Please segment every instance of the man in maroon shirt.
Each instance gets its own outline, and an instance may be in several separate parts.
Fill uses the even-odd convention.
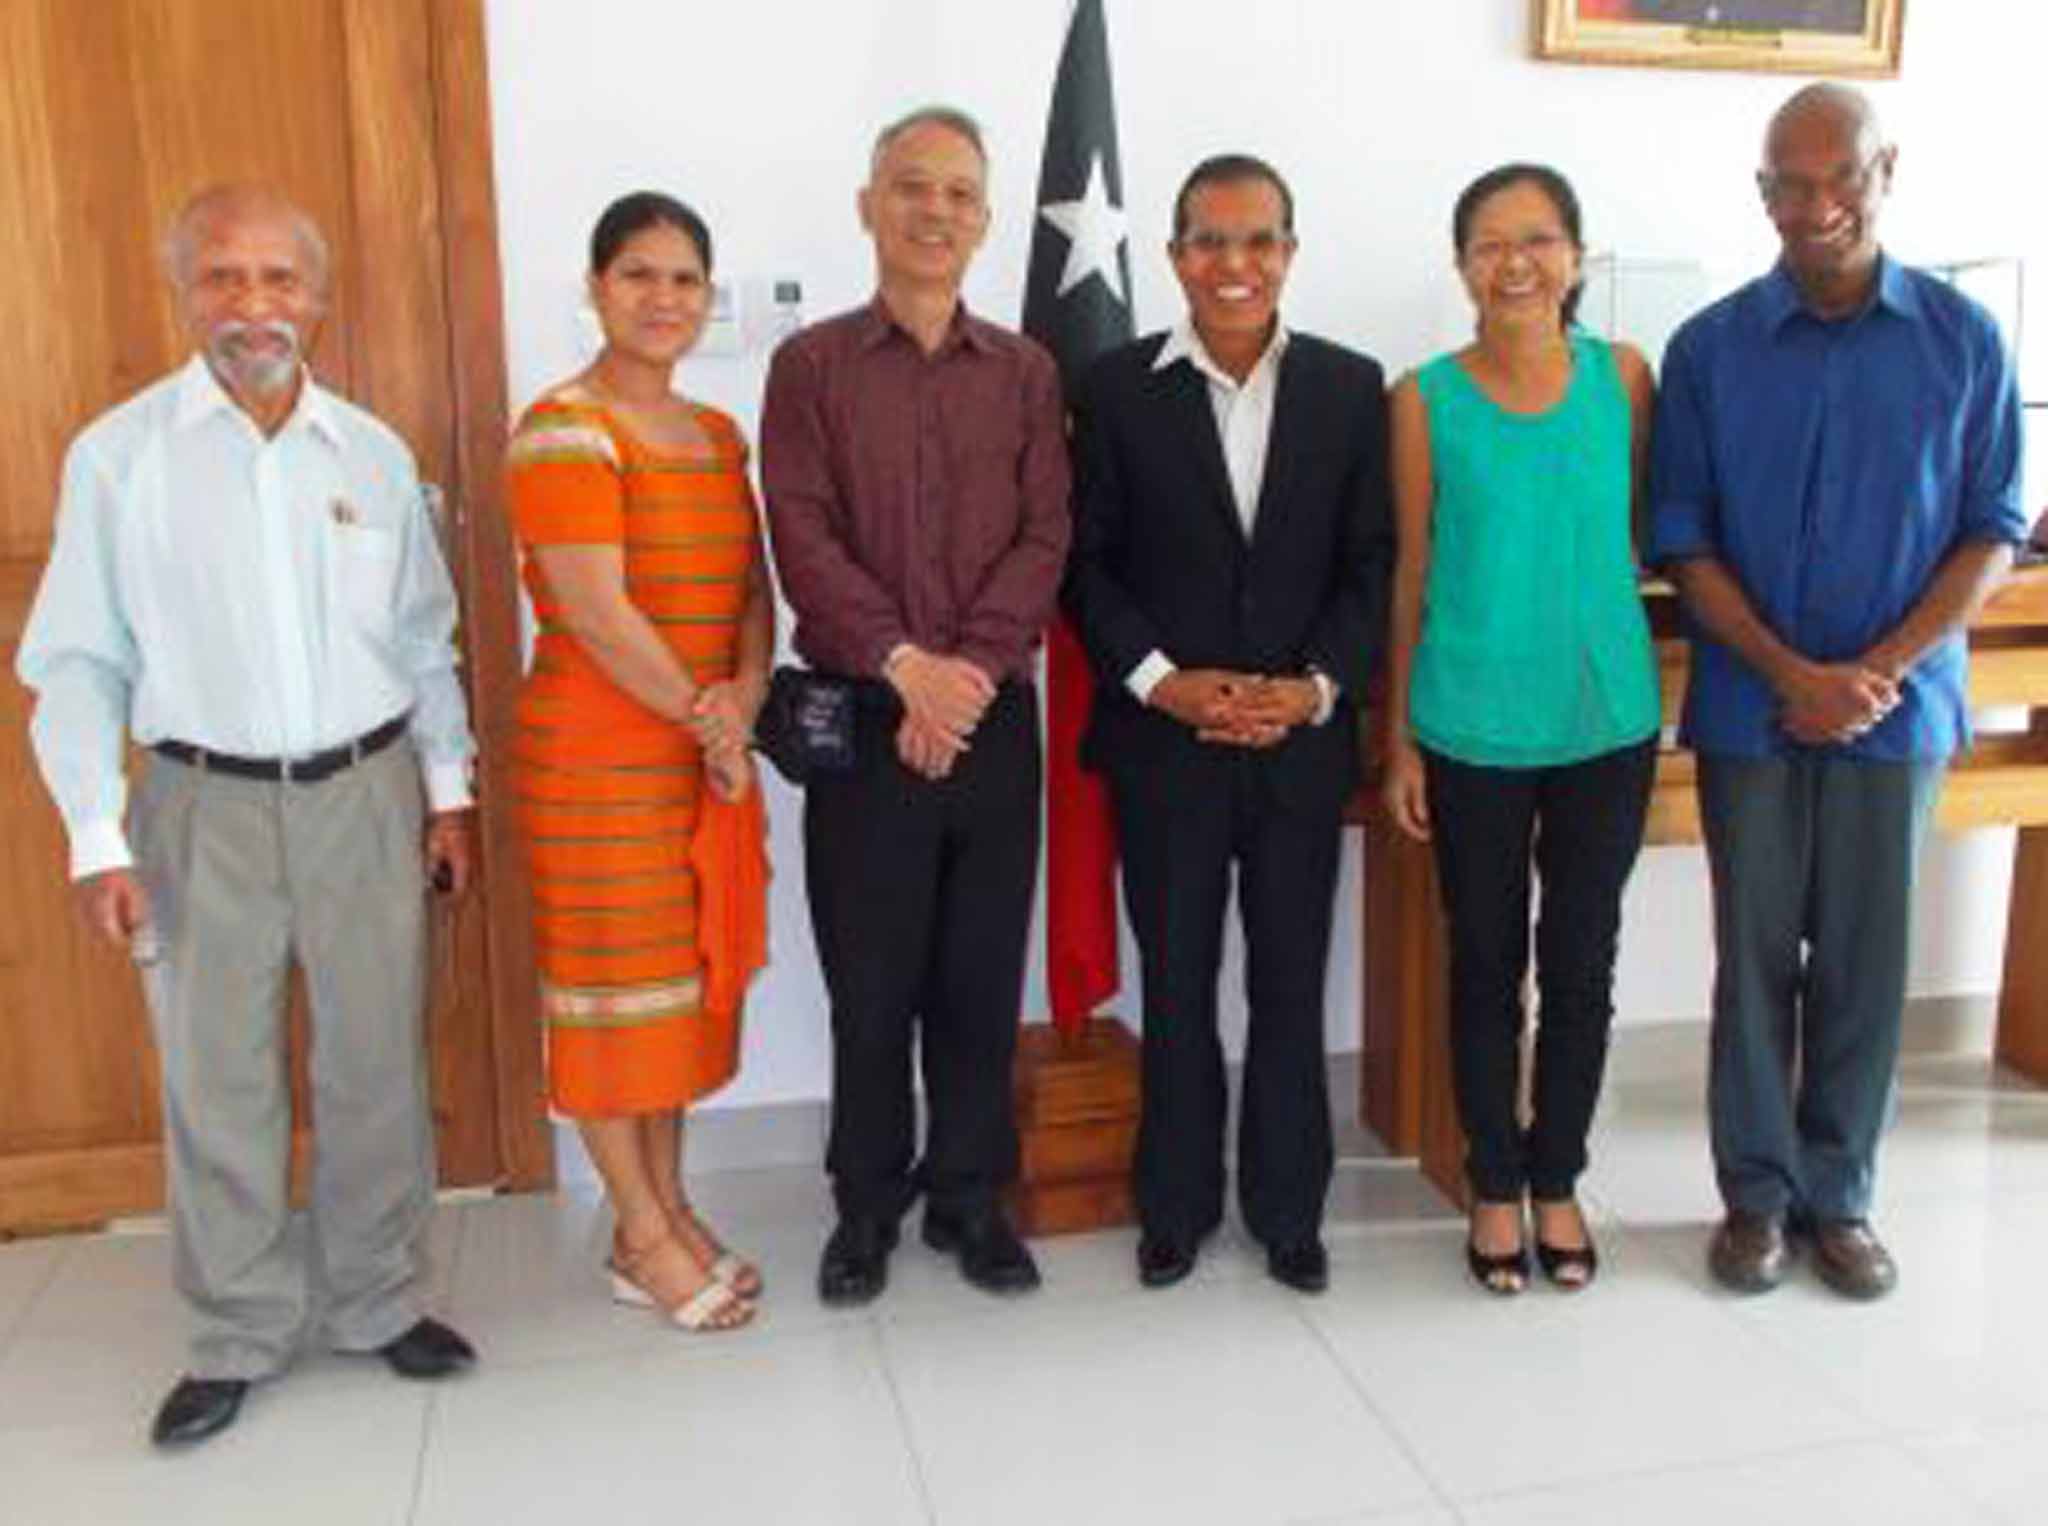
[[[777,349],[768,379],[761,433],[763,477],[778,574],[796,617],[793,644],[812,668],[851,679],[858,694],[853,768],[811,778],[804,815],[806,873],[814,934],[833,1012],[834,1080],[828,1158],[840,1219],[820,1262],[819,1296],[832,1305],[868,1302],[882,1291],[900,1216],[922,1188],[926,1243],[956,1255],[969,1283],[999,1293],[1036,1287],[1038,1270],[1000,1211],[998,1194],[1017,1168],[1010,1079],[1039,846],[1040,743],[1031,674],[1034,648],[1052,611],[1069,541],[1069,472],[1057,369],[1034,342],[968,315],[959,298],[963,276],[987,229],[986,160],[977,124],[956,110],[926,107],[881,132],[858,209],[875,247],[879,290],[870,304],[804,329]],[[910,1065],[916,1031],[930,1120],[918,1164]]]

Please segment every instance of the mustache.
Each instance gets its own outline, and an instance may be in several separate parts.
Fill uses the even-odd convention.
[[[255,337],[279,340],[296,356],[299,346],[298,332],[291,324],[282,320],[269,320],[254,322],[239,320],[226,320],[215,327],[212,338],[217,345],[230,345]]]

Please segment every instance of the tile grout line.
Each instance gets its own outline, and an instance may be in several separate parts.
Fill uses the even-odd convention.
[[[408,1526],[417,1526],[422,1505],[429,1453],[434,1437],[442,1396],[437,1388],[429,1392],[422,1420],[419,1447],[416,1459],[409,1503],[405,1518]]]
[[[870,1314],[868,1319],[873,1345],[882,1377],[891,1399],[923,1508],[927,1526],[940,1526],[939,1516],[915,1433],[889,1357],[886,1327],[881,1319]]]
[[[0,1360],[4,1360],[39,1303],[57,1281],[59,1272],[75,1252],[78,1237],[73,1237],[51,1258],[50,1263],[14,1316],[0,1332]]]
[[[1940,1433],[1908,1432],[1898,1437],[1898,1450],[1902,1452],[1908,1464],[1945,1493],[1970,1509],[1981,1526],[2006,1526],[2008,1519],[2004,1511],[1985,1504],[1967,1493],[1951,1475],[1922,1450],[1922,1440]]]
[[[1304,1310],[1296,1308],[1287,1312],[1308,1331],[1312,1340],[1336,1370],[1340,1379],[1387,1436],[1397,1451],[1425,1484],[1436,1504],[1458,1514],[1456,1504],[1405,1434],[1370,1396],[1361,1378],[1345,1363],[1324,1329]]]
[[[1619,1483],[1683,1478],[1711,1474],[1739,1465],[1788,1461],[1856,1448],[1878,1446],[1897,1439],[1888,1435],[1868,1435],[1771,1447],[1706,1459],[1578,1476],[1473,1495],[1465,1504],[1491,1506]]]

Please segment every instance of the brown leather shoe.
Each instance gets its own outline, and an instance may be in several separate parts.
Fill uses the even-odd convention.
[[[1813,1269],[1832,1290],[1848,1298],[1864,1301],[1879,1299],[1891,1292],[1897,1284],[1897,1267],[1890,1254],[1865,1220],[1839,1220],[1818,1222],[1813,1229]]]
[[[1738,1293],[1757,1294],[1774,1290],[1783,1278],[1788,1255],[1782,1221],[1778,1217],[1731,1208],[1710,1242],[1708,1261],[1713,1277],[1725,1288]]]

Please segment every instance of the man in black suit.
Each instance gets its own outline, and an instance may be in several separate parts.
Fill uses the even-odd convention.
[[[1169,253],[1189,306],[1180,324],[1102,357],[1076,397],[1077,525],[1063,596],[1100,682],[1082,756],[1111,781],[1128,911],[1143,956],[1143,1106],[1135,1172],[1141,1282],[1162,1287],[1184,1278],[1223,1211],[1226,1092],[1216,993],[1226,903],[1234,867],[1245,936],[1249,1027],[1237,1164],[1241,1210],[1276,1279],[1305,1292],[1327,1286],[1327,1257],[1318,1232],[1333,1159],[1323,1049],[1323,990],[1344,803],[1358,776],[1356,708],[1384,627],[1384,591],[1391,546],[1382,370],[1373,360],[1281,325],[1276,310],[1296,245],[1291,191],[1270,164],[1235,154],[1198,164],[1177,195]]]

